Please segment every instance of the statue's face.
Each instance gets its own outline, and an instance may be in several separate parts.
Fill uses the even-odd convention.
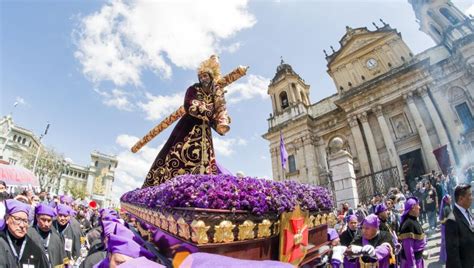
[[[202,86],[207,88],[210,85],[211,81],[211,76],[207,73],[200,73],[198,77],[200,82]]]

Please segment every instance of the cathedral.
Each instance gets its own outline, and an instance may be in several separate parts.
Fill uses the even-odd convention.
[[[334,82],[337,93],[314,103],[310,103],[310,88],[291,66],[282,60],[268,88],[273,110],[268,119],[268,132],[262,136],[269,142],[274,180],[291,179],[313,184],[328,185],[331,181],[331,173],[328,161],[335,147],[342,148],[352,156],[355,177],[360,178],[387,171],[397,174],[400,184],[405,183],[412,189],[418,176],[441,170],[434,151],[444,148],[453,166],[461,166],[473,160],[468,158],[474,145],[474,98],[474,19],[465,15],[448,0],[408,0],[412,6],[421,30],[435,41],[436,45],[416,55],[411,52],[398,31],[381,20],[383,25],[372,31],[365,27],[359,28],[346,27],[346,33],[340,40],[340,49],[326,56],[328,73]],[[283,170],[280,157],[280,134],[284,139],[288,159],[287,168]]]

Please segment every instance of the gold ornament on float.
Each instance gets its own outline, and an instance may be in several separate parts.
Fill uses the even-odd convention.
[[[162,229],[166,231],[168,230],[168,222],[166,218],[162,213],[160,216],[161,223],[161,227],[160,225],[161,229]]]
[[[264,219],[261,224],[260,222],[258,225],[258,231],[257,236],[258,238],[262,238],[271,236],[271,232],[270,228],[272,224],[268,219]]]
[[[168,223],[168,228],[169,232],[170,232],[175,235],[178,233],[178,229],[177,226],[176,221],[172,215],[169,215],[167,219]]]
[[[222,242],[226,243],[234,241],[234,237],[233,230],[235,228],[235,224],[234,226],[231,221],[225,220],[218,224],[220,225],[214,227],[215,231],[214,238],[214,242],[218,243]]]
[[[273,234],[276,235],[280,234],[280,222],[279,219],[276,223],[275,221],[274,228]]]
[[[245,220],[242,224],[238,226],[239,230],[238,237],[239,240],[254,239],[255,237],[254,229],[256,225],[251,221],[249,220]]]
[[[309,228],[313,228],[314,226],[314,222],[315,218],[312,214],[309,218]]]
[[[178,226],[178,232],[179,236],[184,238],[188,240],[189,240],[191,236],[190,233],[189,226],[185,221],[183,217],[180,217],[177,222]]]
[[[208,236],[207,233],[210,228],[210,226],[206,226],[204,222],[201,220],[198,221],[194,220],[191,224],[192,232],[192,241],[199,244],[205,244],[209,242]]]

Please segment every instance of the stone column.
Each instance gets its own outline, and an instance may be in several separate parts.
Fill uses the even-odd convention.
[[[373,110],[377,117],[378,122],[380,126],[384,142],[386,146],[390,161],[392,166],[396,166],[400,175],[403,174],[403,171],[400,159],[393,141],[392,137],[390,133],[389,127],[383,114],[382,106],[378,105],[380,106],[375,107]]]
[[[452,148],[448,138],[447,133],[441,121],[441,119],[428,93],[428,89],[429,90],[427,86],[423,86],[418,89],[419,96],[420,95],[421,96],[427,108],[431,118],[434,124],[435,129],[439,138],[440,144],[441,146],[448,145],[448,153],[449,151],[451,161],[454,162],[454,158],[452,156]]]
[[[359,118],[362,124],[367,143],[368,146],[371,159],[372,160],[373,172],[377,172],[381,170],[381,164],[377,149],[373,135],[370,126],[368,122],[367,114],[368,113],[364,112],[363,113],[358,115]]]
[[[367,155],[367,150],[366,152],[365,146],[356,116],[352,116],[354,117],[348,118],[349,124],[351,128],[351,132],[356,146],[357,154],[358,159],[361,170],[361,175],[366,175],[371,173]]]
[[[359,201],[356,182],[352,156],[346,151],[339,148],[339,151],[331,153],[329,161],[329,165],[332,172],[332,179],[334,184],[334,188],[337,206],[339,208],[341,203],[348,202],[352,208],[356,208]]]
[[[404,95],[403,97],[406,101],[410,112],[412,116],[420,138],[422,144],[422,148],[426,159],[428,168],[431,170],[439,170],[437,162],[433,153],[433,148],[428,134],[426,128],[424,124],[421,116],[414,102],[413,95],[410,91],[410,93]]]

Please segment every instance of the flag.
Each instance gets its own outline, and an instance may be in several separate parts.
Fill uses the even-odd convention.
[[[432,151],[435,156],[439,166],[443,173],[444,174],[448,174],[448,170],[451,165],[450,157],[448,151],[447,145],[444,145]]]
[[[280,153],[281,163],[283,170],[286,170],[286,166],[288,159],[288,154],[286,150],[285,145],[281,131],[280,132]]]

